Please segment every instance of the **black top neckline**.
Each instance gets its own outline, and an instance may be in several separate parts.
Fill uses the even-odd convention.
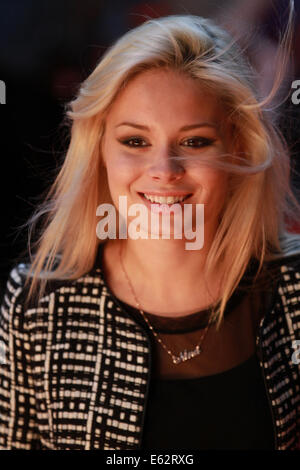
[[[208,323],[212,310],[210,307],[187,315],[176,317],[169,317],[153,314],[149,312],[143,311],[150,323],[157,333],[168,334],[175,334],[188,333],[202,329],[206,327]],[[224,312],[224,317],[241,303],[247,292],[239,291],[235,291],[232,295],[228,302]],[[136,318],[138,317],[142,318],[143,322],[146,323],[138,309],[118,299],[118,301],[124,309]]]

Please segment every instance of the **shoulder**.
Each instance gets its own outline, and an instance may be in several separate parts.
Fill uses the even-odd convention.
[[[300,258],[300,234],[294,233],[284,232],[279,238],[282,253],[274,257],[280,260],[285,261],[288,263],[297,263]]]
[[[20,263],[11,270],[8,277],[1,305],[0,326],[0,335],[3,340],[8,332],[13,330],[21,332],[23,330],[25,318],[24,319],[22,304],[22,296],[26,279],[26,264]]]
[[[11,269],[7,280],[4,294],[3,303],[11,302],[15,302],[22,294],[25,284],[27,276],[28,269],[28,265],[24,263],[20,263]]]
[[[299,312],[300,300],[300,235],[296,234],[292,234],[291,236],[286,237],[282,244],[283,250],[282,254],[269,262],[269,267],[271,271],[273,267],[277,269],[278,275],[276,293],[276,299],[278,302],[278,308],[284,315],[293,335],[295,334],[300,335],[300,316]]]
[[[96,327],[99,323],[99,316],[106,318],[110,305],[106,290],[99,270],[86,273],[78,279],[54,280],[47,282],[45,290],[41,297],[34,295],[28,300],[28,291],[29,287],[26,283],[28,272],[28,266],[21,263],[12,269],[9,275],[1,305],[0,318],[0,341],[7,339],[9,334],[19,338],[26,338],[32,342],[45,339],[49,326],[57,332],[61,327],[61,322],[66,322],[67,328],[77,333],[79,321],[84,320],[85,328]]]
[[[282,274],[287,271],[296,273],[300,273],[300,234],[294,234],[286,232],[280,236],[280,242],[281,252],[275,254],[267,260],[267,265],[269,269],[276,267],[280,269]]]
[[[11,269],[7,281],[2,302],[2,306],[9,308],[13,306],[21,305],[22,307],[26,306],[26,310],[40,306],[48,302],[50,296],[54,294],[64,294],[68,293],[76,295],[79,302],[83,294],[88,294],[97,292],[98,296],[105,286],[102,270],[98,267],[94,267],[93,269],[77,278],[55,279],[39,279],[38,283],[45,281],[45,287],[41,297],[38,296],[38,290],[28,299],[28,295],[31,283],[30,267],[30,263],[19,263]]]

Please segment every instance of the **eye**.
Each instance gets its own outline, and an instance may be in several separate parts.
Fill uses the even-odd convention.
[[[129,147],[145,147],[149,145],[146,143],[145,143],[144,139],[143,139],[139,137],[132,137],[127,139],[121,140],[119,140],[120,143]],[[142,146],[141,143],[141,142],[143,142]]]
[[[185,146],[189,147],[200,148],[205,147],[211,145],[215,142],[215,139],[208,138],[202,137],[193,137],[186,139],[183,144]],[[191,145],[189,144],[192,142],[197,143],[193,145]],[[187,144],[187,145],[184,144],[188,143]]]

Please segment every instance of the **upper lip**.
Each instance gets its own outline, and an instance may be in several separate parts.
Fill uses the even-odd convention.
[[[139,193],[144,194],[155,196],[168,197],[174,197],[178,196],[179,197],[183,197],[192,194],[192,193],[184,191],[165,191],[161,192],[157,191],[144,191]]]

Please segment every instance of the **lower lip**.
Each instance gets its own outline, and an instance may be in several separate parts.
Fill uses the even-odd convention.
[[[146,206],[151,210],[151,212],[157,213],[158,212],[165,213],[169,213],[171,206],[174,211],[175,214],[178,210],[178,212],[184,207],[184,203],[191,197],[189,196],[181,202],[177,202],[172,204],[162,203],[152,202],[146,198],[144,196],[142,193],[138,193],[141,198]]]

